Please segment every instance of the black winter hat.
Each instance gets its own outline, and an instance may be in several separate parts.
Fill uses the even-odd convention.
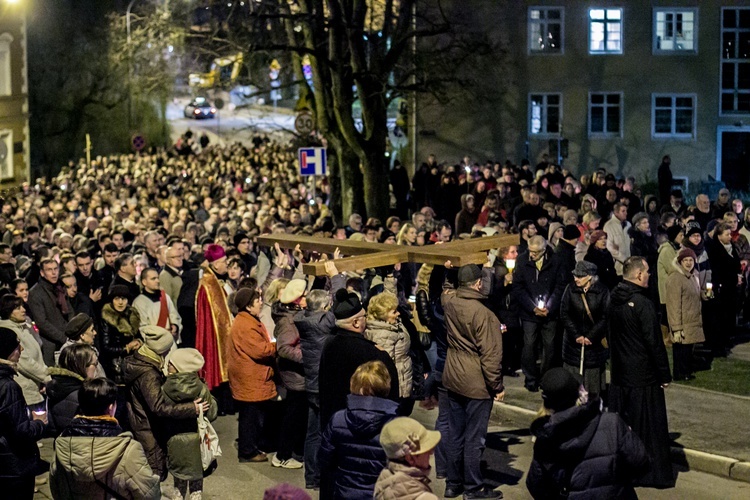
[[[335,296],[335,301],[332,310],[336,319],[339,320],[351,318],[360,312],[363,308],[361,303],[357,295],[349,292],[345,289],[339,289]]]
[[[546,408],[556,411],[561,411],[569,408],[575,405],[579,395],[580,381],[571,373],[563,368],[554,368],[547,371],[542,378],[541,382],[542,396],[543,401]]]
[[[238,247],[241,241],[245,239],[249,239],[249,238],[246,233],[242,232],[240,232],[234,235],[233,242],[235,247]]]
[[[110,299],[119,298],[117,297],[123,298],[130,299],[130,292],[127,286],[123,285],[114,285],[111,289],[109,295]]]
[[[563,239],[568,240],[575,240],[579,239],[581,235],[580,230],[576,225],[565,225],[563,231]]]
[[[93,325],[93,321],[91,317],[84,313],[79,313],[70,320],[66,326],[65,331],[65,335],[72,340],[79,340],[89,327]]]
[[[678,224],[674,224],[668,228],[666,232],[668,237],[669,241],[674,242],[680,233],[684,231],[684,229],[680,226]]]
[[[20,343],[16,333],[12,330],[4,327],[0,327],[0,359],[7,359],[16,349]]]

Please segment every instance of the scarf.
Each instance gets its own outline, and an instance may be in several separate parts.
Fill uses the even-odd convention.
[[[152,301],[155,302],[159,302],[161,299],[161,290],[157,290],[154,292],[149,292],[144,289],[143,289],[141,293]]]
[[[68,315],[69,312],[68,307],[67,294],[65,286],[59,280],[57,284],[53,284],[49,281],[45,280],[52,286],[56,297],[56,302],[60,310],[63,315]]]
[[[688,238],[685,238],[682,243],[683,246],[692,250],[695,252],[696,256],[700,257],[700,256],[704,251],[704,240],[702,239],[700,243],[696,245],[692,244],[689,240]]]

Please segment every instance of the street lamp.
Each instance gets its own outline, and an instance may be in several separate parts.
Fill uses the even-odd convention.
[[[131,10],[136,0],[131,0],[128,5],[126,12],[126,26],[127,38],[128,60],[128,131],[132,132],[132,63],[133,65],[132,56],[131,31]]]

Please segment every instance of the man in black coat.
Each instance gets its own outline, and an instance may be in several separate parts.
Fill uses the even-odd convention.
[[[626,259],[623,269],[623,281],[611,292],[609,315],[609,343],[611,359],[611,377],[609,411],[617,412],[642,440],[652,459],[652,465],[648,473],[638,481],[638,485],[659,488],[675,487],[670,457],[670,444],[664,391],[672,381],[666,350],[663,342],[655,307],[649,296],[648,289],[650,269],[645,259],[639,255]]]
[[[581,233],[576,225],[565,225],[562,236],[559,240],[555,249],[555,252],[560,261],[562,275],[568,277],[573,270],[576,264],[575,253],[576,246]]]
[[[397,400],[399,394],[398,373],[394,363],[387,353],[377,348],[374,342],[369,341],[363,336],[366,326],[366,312],[356,295],[343,289],[337,291],[333,311],[336,321],[332,336],[324,347],[321,354],[319,376],[321,428],[325,427],[335,412],[345,408],[347,396],[350,392],[350,378],[362,363],[379,360],[385,364],[391,377],[391,388],[390,399]]]
[[[54,352],[59,349],[68,339],[64,332],[69,318],[73,315],[73,309],[67,297],[63,285],[58,283],[59,273],[59,267],[56,261],[52,259],[43,259],[40,264],[40,280],[30,289],[28,302],[31,313],[39,330],[42,341],[42,349],[45,365],[50,366],[55,366]]]
[[[561,297],[565,287],[572,278],[569,272],[564,275],[560,260],[547,245],[543,237],[536,235],[529,240],[527,252],[519,256],[514,274],[515,294],[520,310],[520,315],[524,336],[524,343],[522,357],[522,367],[525,377],[525,385],[528,390],[534,392],[538,391],[540,377],[552,366],[558,332],[557,326]],[[536,365],[541,342],[541,369]]]

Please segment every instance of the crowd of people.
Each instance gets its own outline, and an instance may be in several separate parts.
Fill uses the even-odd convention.
[[[532,429],[537,438],[528,488],[536,498],[550,498],[554,492],[582,492],[595,482],[603,496],[631,494],[633,485],[673,487],[663,389],[674,379],[689,380],[696,369],[729,352],[739,312],[750,310],[744,287],[750,252],[750,213],[723,188],[713,202],[703,193],[689,207],[673,186],[668,156],[659,168],[659,197],[643,194],[633,178],[618,179],[603,169],[579,177],[545,159],[538,165],[470,161],[444,166],[432,155],[410,179],[400,164],[392,170],[391,216],[384,221],[355,214],[338,222],[327,206],[330,189],[325,179],[302,182],[290,146],[258,135],[250,145],[198,146],[188,133],[173,150],[105,157],[70,164],[52,181],[26,185],[2,199],[0,218],[0,485],[26,499],[33,495],[35,477],[44,471],[35,442],[45,437],[56,437],[49,482],[54,498],[79,498],[97,492],[116,498],[159,498],[160,487],[171,498],[200,498],[204,479],[217,465],[202,461],[202,435],[210,421],[224,414],[238,415],[237,453],[240,463],[268,463],[275,468],[303,469],[307,489],[320,489],[322,499],[431,498],[428,474],[433,452],[437,478],[446,480],[445,498],[501,498],[503,493],[485,484],[480,465],[492,404],[504,398],[503,378],[523,376],[527,391],[542,391],[543,408]],[[335,266],[342,255],[256,246],[258,235],[289,234],[419,247],[504,233],[518,234],[519,244],[492,250],[484,267],[407,263],[342,273]],[[435,433],[408,418],[415,404],[438,411]],[[325,276],[305,277],[301,264],[325,258]],[[670,369],[666,348],[671,346],[674,366]]]

